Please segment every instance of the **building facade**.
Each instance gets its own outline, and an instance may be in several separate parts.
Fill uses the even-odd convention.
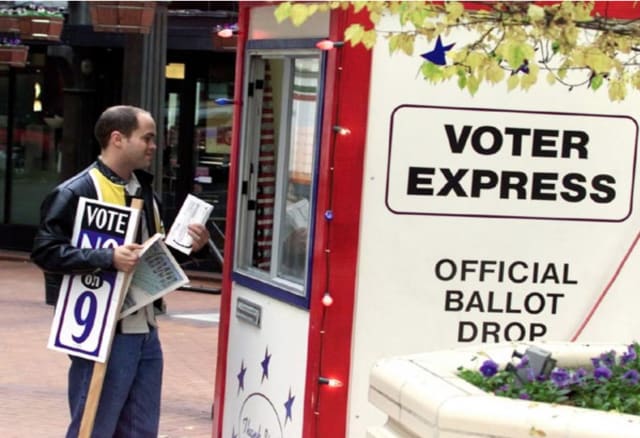
[[[211,225],[224,229],[231,128],[231,107],[216,104],[216,99],[233,97],[235,52],[233,41],[220,39],[216,30],[235,24],[237,2],[127,2],[152,7],[153,21],[148,33],[128,32],[123,28],[100,32],[92,21],[91,7],[101,2],[36,2],[36,7],[60,10],[65,20],[58,38],[18,35],[10,28],[0,25],[0,38],[5,41],[21,36],[21,44],[28,46],[28,57],[25,66],[0,64],[0,249],[29,251],[39,219],[39,206],[44,196],[57,184],[90,164],[99,153],[99,147],[93,136],[93,125],[99,114],[108,106],[122,103],[138,105],[150,111],[158,123],[158,150],[152,170],[156,176],[156,189],[161,196],[165,222],[169,225],[186,195],[192,193],[215,205]],[[0,2],[0,10],[34,6],[33,2]]]

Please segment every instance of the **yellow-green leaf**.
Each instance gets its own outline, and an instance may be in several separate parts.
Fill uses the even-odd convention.
[[[458,80],[457,82],[458,86],[461,90],[465,88],[467,83],[467,79],[466,75],[462,74],[459,74],[458,76]]]
[[[539,6],[534,4],[530,4],[527,12],[527,16],[531,19],[531,21],[535,22],[543,20],[545,17],[545,13],[543,8]]]
[[[496,61],[490,61],[485,73],[487,81],[491,83],[495,84],[503,80],[505,73],[504,69],[502,69]]]
[[[518,86],[520,82],[520,78],[518,74],[514,74],[509,77],[509,78],[507,82],[507,87],[508,91],[510,91],[514,89]]]
[[[630,80],[630,81],[632,85],[635,89],[640,90],[640,71],[636,71],[632,76]]]
[[[465,64],[475,70],[476,69],[486,60],[486,55],[483,53],[473,51],[475,52],[470,52],[467,57],[466,60]]]
[[[354,46],[361,42],[364,34],[364,27],[360,24],[352,24],[346,28],[344,33],[346,41],[350,41],[352,46]]]
[[[353,4],[354,8],[354,12],[357,13],[363,9],[367,4],[369,2],[365,1],[354,1]]]
[[[537,82],[537,78],[539,70],[538,66],[534,64],[529,64],[529,73],[521,75],[520,85],[523,90],[527,90],[533,86]]]
[[[532,426],[529,431],[529,436],[536,437],[545,437],[548,435],[543,430],[535,428],[536,427]]]
[[[598,89],[602,86],[603,82],[603,75],[599,74],[592,77],[590,83],[590,88],[594,90],[594,91]]]
[[[462,3],[458,2],[445,2],[445,8],[447,15],[447,23],[455,23],[461,16],[464,11],[464,7]]]
[[[468,77],[467,84],[467,88],[469,92],[472,96],[475,95],[479,87],[480,81],[474,76],[472,75]]]
[[[622,101],[626,96],[626,85],[621,79],[616,79],[609,82],[608,94],[611,101]]]
[[[549,85],[551,85],[555,84],[556,80],[557,80],[555,75],[553,72],[549,71],[546,77],[546,80]]]
[[[457,73],[457,67],[455,66],[444,66],[442,67],[443,79],[450,79],[453,75]]]
[[[291,6],[292,6],[290,2],[283,2],[276,7],[274,13],[274,18],[275,16],[277,22],[280,23],[284,21],[290,17],[291,11]]]
[[[532,46],[525,42],[514,40],[506,40],[497,47],[496,52],[502,59],[506,60],[508,64],[512,69],[516,69],[522,65],[525,60],[533,59],[534,51]]]
[[[399,49],[398,48],[400,38],[400,34],[394,34],[389,37],[388,48],[389,46],[389,53],[392,54]]]
[[[299,3],[291,5],[291,21],[294,26],[298,27],[304,23],[307,19],[309,15],[307,5]]]
[[[308,17],[309,17],[316,13],[319,9],[319,5],[316,3],[309,3],[308,8]]]
[[[421,67],[421,72],[426,80],[430,81],[435,83],[441,81],[443,77],[442,75],[442,71],[440,67],[430,62],[424,62]]]
[[[368,31],[365,31],[362,37],[362,44],[366,47],[364,48],[370,49],[375,45],[377,38],[377,34],[375,30],[376,29],[372,29]]]
[[[400,37],[398,41],[398,49],[403,51],[406,54],[410,56],[413,54],[414,46],[414,39],[412,35],[404,34],[400,34]]]
[[[594,72],[598,73],[602,73],[609,72],[613,66],[613,62],[603,51],[598,48],[594,47],[590,47],[585,51],[584,56],[584,63],[591,68]]]

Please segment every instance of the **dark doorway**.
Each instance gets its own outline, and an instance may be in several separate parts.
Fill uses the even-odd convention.
[[[212,236],[214,254],[206,259],[193,261],[185,268],[213,272],[221,272],[221,262],[215,254],[216,250],[221,251],[223,244],[222,231],[225,225],[232,115],[232,106],[217,104],[216,99],[233,97],[233,76],[234,54],[224,53],[190,53],[181,52],[173,55],[169,53],[168,60],[165,103],[165,144],[163,148],[163,175],[162,196],[165,225],[170,226],[187,194],[192,194],[210,203],[214,208],[208,225]]]

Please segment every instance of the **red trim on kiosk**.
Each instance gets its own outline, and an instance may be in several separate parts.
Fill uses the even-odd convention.
[[[351,351],[360,211],[368,110],[368,101],[372,52],[361,45],[356,47],[346,44],[328,51],[325,85],[325,106],[323,115],[322,138],[317,199],[315,244],[312,264],[313,274],[310,313],[310,326],[303,437],[337,437],[346,436]],[[353,22],[371,26],[367,13],[354,14],[350,8],[346,11],[338,10],[332,12],[329,38],[334,41],[343,41],[345,28]],[[339,387],[319,384],[318,377],[338,379],[344,384]],[[329,308],[322,305],[322,298],[328,289],[335,300]],[[334,124],[347,127],[352,131],[348,136],[338,135],[333,129]],[[323,214],[329,209],[333,210],[334,218],[328,226]],[[327,258],[324,249],[332,251]],[[327,280],[327,268],[330,274]]]
[[[238,165],[231,165],[229,174],[226,224],[222,290],[220,306],[220,316],[218,340],[217,359],[215,374],[215,384],[213,400],[213,415],[212,436],[217,437],[221,436],[224,405],[226,370],[229,334],[229,320],[231,313],[231,276],[233,269],[233,255],[236,216],[237,212],[238,174]],[[244,56],[249,22],[250,6],[240,5],[238,21],[238,43],[236,53],[233,121],[231,163],[238,163],[240,155],[240,137],[243,103]]]

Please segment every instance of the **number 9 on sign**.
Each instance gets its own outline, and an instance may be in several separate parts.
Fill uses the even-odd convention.
[[[58,340],[58,345],[88,354],[92,356],[99,350],[105,330],[105,324],[110,300],[112,296],[112,282],[98,275],[88,274],[73,282],[68,293],[66,304],[64,308],[64,314]],[[104,276],[110,273],[103,273]]]
[[[81,334],[77,336],[75,335],[71,335],[73,340],[78,343],[83,343],[88,337],[91,332],[95,322],[97,306],[97,300],[95,294],[90,291],[85,291],[81,293],[76,301],[74,311],[75,320],[79,328],[82,328]]]

